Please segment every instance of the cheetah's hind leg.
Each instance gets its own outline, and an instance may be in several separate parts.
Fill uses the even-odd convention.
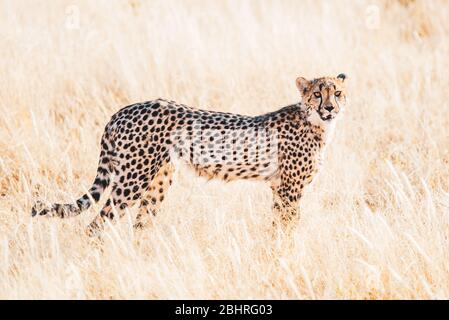
[[[152,219],[157,213],[165,197],[168,190],[172,183],[172,178],[174,170],[173,165],[169,162],[160,169],[155,177],[152,181],[149,188],[142,198],[139,209],[134,226],[135,229],[142,229],[149,225]]]
[[[88,227],[87,234],[91,236],[97,236],[104,229],[105,221],[115,221],[124,216],[125,212],[125,209],[133,206],[140,201],[156,175],[159,171],[164,160],[163,155],[148,158],[151,163],[153,158],[157,160],[155,162],[151,167],[143,168],[142,162],[144,162],[144,158],[137,161],[129,166],[128,170],[122,171],[116,171],[117,179],[113,186],[111,197],[107,202],[101,211]]]

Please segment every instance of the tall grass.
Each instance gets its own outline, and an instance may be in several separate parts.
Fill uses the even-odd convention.
[[[4,1],[0,1],[0,228],[0,298],[258,298],[341,299],[449,298],[449,136],[448,132],[449,6],[446,1],[170,1]],[[153,226],[136,234],[132,228],[133,209],[118,223],[107,228],[102,242],[90,240],[83,232],[86,225],[100,209],[99,204],[80,217],[68,220],[30,219],[30,209],[35,200],[72,201],[88,189],[95,175],[102,129],[112,114],[126,104],[163,97],[202,108],[254,115],[274,110],[300,99],[293,81],[298,76],[336,75],[344,71],[348,76],[348,105],[319,177],[301,200],[302,219],[292,234],[271,233],[271,191],[262,183],[205,181],[181,168]]]

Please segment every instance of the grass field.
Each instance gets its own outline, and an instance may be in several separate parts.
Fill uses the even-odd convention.
[[[0,254],[0,298],[120,299],[229,298],[346,299],[449,298],[449,39],[449,3],[445,1],[199,1],[22,1],[0,0]],[[271,192],[267,185],[255,182],[208,182],[180,169],[154,226],[134,234],[131,220],[138,210],[132,208],[123,220],[106,230],[102,243],[88,238],[83,231],[102,206],[97,204],[77,219],[31,219],[30,208],[36,200],[71,202],[88,190],[95,176],[102,130],[112,114],[126,104],[163,97],[206,109],[255,115],[271,111],[300,100],[294,81],[298,75],[309,77],[347,73],[348,101],[344,119],[337,126],[336,136],[317,180],[301,200],[302,221],[291,235],[271,233]]]

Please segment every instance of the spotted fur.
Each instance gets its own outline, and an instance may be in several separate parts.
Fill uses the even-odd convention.
[[[345,75],[341,74],[336,77],[326,77],[309,80],[298,78],[296,84],[302,97],[302,101],[270,113],[254,117],[242,115],[197,109],[162,99],[130,105],[117,112],[106,126],[101,142],[101,152],[96,178],[90,190],[73,204],[55,204],[47,206],[39,202],[32,208],[32,216],[54,216],[63,218],[76,216],[99,200],[104,191],[112,182],[112,192],[101,211],[88,228],[88,235],[97,235],[103,228],[106,220],[122,217],[125,209],[137,203],[141,206],[134,226],[139,229],[147,224],[151,216],[155,216],[171,184],[174,165],[178,159],[184,162],[196,171],[198,175],[228,181],[240,179],[262,180],[270,183],[274,200],[273,208],[285,224],[298,215],[298,205],[304,189],[313,179],[319,167],[323,151],[329,140],[337,117],[345,103]]]

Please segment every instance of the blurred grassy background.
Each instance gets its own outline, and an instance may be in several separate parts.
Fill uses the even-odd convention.
[[[0,235],[0,298],[328,298],[389,299],[396,298],[449,298],[449,136],[448,132],[449,8],[447,1],[154,1],[0,1]],[[137,235],[132,232],[131,217],[135,211],[106,232],[104,244],[92,243],[82,230],[101,206],[92,207],[83,217],[64,221],[30,218],[29,212],[34,200],[71,201],[88,189],[96,172],[101,132],[112,114],[126,104],[163,97],[197,107],[254,115],[271,111],[300,100],[293,81],[298,75],[312,77],[342,73],[348,74],[348,106],[317,182],[306,193],[301,204],[302,220],[294,235],[269,235],[271,195],[265,184],[206,182],[181,169],[154,226]]]

